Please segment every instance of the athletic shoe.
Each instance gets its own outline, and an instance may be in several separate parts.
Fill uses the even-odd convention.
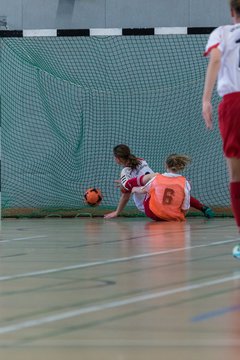
[[[215,217],[215,214],[212,209],[206,206],[203,206],[202,208],[202,212],[203,212],[205,217],[209,219]]]

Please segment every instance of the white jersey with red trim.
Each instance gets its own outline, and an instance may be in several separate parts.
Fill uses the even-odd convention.
[[[140,161],[140,165],[135,169],[131,169],[130,167],[126,167],[122,169],[120,177],[121,184],[125,189],[125,185],[128,180],[137,177],[144,175],[153,173],[153,170],[149,167],[147,162],[143,159],[139,159]],[[145,196],[145,194],[140,194],[134,193],[133,196],[133,200],[137,208],[142,212],[144,212],[144,208],[143,203]]]
[[[218,75],[218,81],[217,88],[218,92],[221,97],[227,94],[240,91],[240,24],[221,26],[215,29],[210,35],[206,48],[204,55],[206,56],[210,53],[213,48],[218,48],[221,52],[221,64],[220,69]]]

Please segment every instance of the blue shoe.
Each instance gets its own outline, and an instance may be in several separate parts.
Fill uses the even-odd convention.
[[[215,214],[212,209],[206,206],[203,206],[202,209],[202,211],[205,217],[209,219],[215,217]]]
[[[236,245],[235,245],[232,251],[232,253],[233,257],[234,257],[239,260],[240,260],[240,244]]]

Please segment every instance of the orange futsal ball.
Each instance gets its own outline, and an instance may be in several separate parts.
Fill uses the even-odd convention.
[[[91,206],[97,206],[101,203],[102,199],[102,195],[100,190],[95,188],[90,188],[85,192],[84,196],[86,203]]]

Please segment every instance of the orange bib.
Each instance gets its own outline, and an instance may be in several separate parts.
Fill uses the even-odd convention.
[[[150,198],[149,205],[150,209],[155,215],[164,220],[168,220],[169,221],[173,220],[178,221],[185,221],[185,216],[181,210],[182,205],[185,197],[185,187],[186,181],[185,177],[181,176],[175,177],[168,177],[158,174],[155,178],[150,185],[150,191],[149,189]]]

